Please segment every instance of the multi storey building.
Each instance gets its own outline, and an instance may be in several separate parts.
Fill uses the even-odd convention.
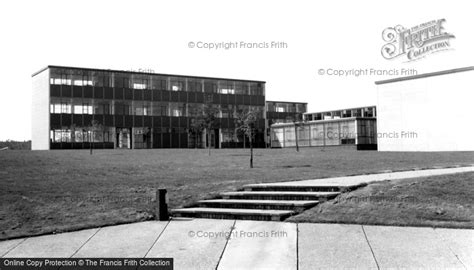
[[[260,81],[163,74],[55,66],[49,66],[32,75],[33,79],[32,130],[32,150],[63,149],[80,149],[92,147],[99,148],[127,148],[131,149],[150,148],[189,148],[210,146],[215,148],[244,147],[244,143],[249,141],[236,128],[235,118],[240,111],[254,110],[259,112],[256,126],[255,147],[265,147],[265,81]],[[218,113],[215,127],[210,132],[210,136],[206,136],[206,131],[198,132],[195,123],[203,115],[203,106],[213,106]]]

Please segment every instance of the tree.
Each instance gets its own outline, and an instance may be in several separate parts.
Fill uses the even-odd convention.
[[[90,155],[92,155],[93,151],[93,140],[97,132],[101,132],[103,131],[103,127],[98,120],[91,120],[91,122],[89,126],[88,126],[86,130],[87,130],[89,135],[90,151]]]
[[[237,114],[236,123],[237,130],[243,133],[245,139],[245,135],[248,136],[250,145],[250,168],[253,168],[253,143],[255,135],[255,128],[259,111],[257,110],[246,110]]]
[[[203,110],[202,119],[200,120],[203,127],[206,131],[206,135],[208,144],[208,149],[209,157],[211,154],[211,145],[210,136],[211,130],[218,128],[217,123],[217,117],[219,113],[219,108],[211,103],[212,99],[208,97],[205,102],[203,108]]]
[[[194,142],[195,148],[199,147],[197,143],[204,130],[205,129],[204,124],[202,117],[203,116],[201,116],[192,118],[191,119],[189,131],[192,135],[193,135],[195,143]]]
[[[304,123],[302,118],[302,114],[301,113],[298,113],[293,116],[294,117],[289,117],[292,122],[294,126],[295,136],[295,141],[296,151],[299,152],[298,134],[298,130],[303,128],[304,127]]]

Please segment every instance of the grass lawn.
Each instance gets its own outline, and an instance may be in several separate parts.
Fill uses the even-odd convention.
[[[474,228],[474,172],[399,180],[372,183],[365,187],[339,196],[336,200],[325,202],[299,215],[292,217],[286,221],[301,222],[321,222],[387,225],[445,227],[458,228]]]
[[[54,232],[143,220],[152,218],[152,202],[157,188],[168,188],[169,208],[186,205],[203,198],[215,196],[220,192],[236,190],[244,184],[317,178],[378,172],[385,170],[397,170],[442,166],[474,164],[474,152],[451,152],[415,153],[363,151],[335,148],[304,148],[298,153],[293,149],[255,149],[255,169],[249,169],[248,149],[235,149],[213,150],[212,155],[208,157],[206,149],[109,150],[98,150],[91,156],[87,150],[29,151],[0,151],[0,239]]]

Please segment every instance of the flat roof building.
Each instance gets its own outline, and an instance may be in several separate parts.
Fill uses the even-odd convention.
[[[474,151],[474,140],[472,140],[474,129],[472,118],[472,107],[474,84],[474,67],[462,68],[398,78],[374,82],[377,86],[378,103],[377,110],[378,150],[383,151]]]
[[[276,148],[283,147],[287,147],[306,146],[310,147],[319,146],[348,146],[353,147],[359,150],[377,150],[376,109],[375,105],[366,107],[362,107],[346,109],[308,113],[303,114],[303,121],[282,123],[276,123],[271,126],[271,146]]]
[[[49,66],[32,75],[33,85],[32,126],[32,150],[65,149],[86,149],[92,146],[99,149],[110,148],[141,149],[146,148],[189,148],[210,146],[215,148],[236,147],[243,147],[246,142],[245,136],[237,131],[235,122],[236,114],[245,110],[254,110],[259,111],[254,142],[254,147],[265,147],[266,112],[265,107],[265,81],[259,81],[164,74],[56,66]],[[217,110],[216,128],[210,132],[210,141],[205,134],[197,134],[193,130],[193,121],[201,115],[204,104],[209,104]],[[93,121],[99,124],[100,129],[90,128]]]

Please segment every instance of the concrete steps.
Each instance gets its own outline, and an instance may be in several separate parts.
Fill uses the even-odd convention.
[[[251,209],[274,210],[291,210],[301,212],[318,204],[320,202],[316,200],[310,201],[300,201],[296,200],[292,201],[286,200],[250,200],[228,199],[216,199],[212,200],[202,200],[197,202],[197,207],[218,208],[228,208]]]
[[[341,193],[356,188],[361,185],[345,186],[341,186],[334,184],[323,183],[315,185],[314,182],[310,184],[286,182],[287,183],[269,183],[246,185],[243,187],[243,191],[227,192],[221,193],[219,197],[213,199],[197,201],[195,204],[188,208],[175,209],[171,210],[172,216],[179,217],[209,218],[216,219],[241,219],[250,220],[281,221],[293,215],[315,206],[320,202],[333,199]]]
[[[259,200],[322,200],[326,200],[329,198],[333,198],[340,194],[339,192],[314,192],[282,191],[243,191],[241,192],[227,192],[221,194],[222,198],[227,199],[236,199]]]
[[[185,217],[205,218],[218,219],[238,219],[253,220],[276,221],[280,221],[286,219],[294,213],[293,211],[283,210],[270,210],[248,209],[219,208],[218,208],[184,208],[172,210],[172,216]]]
[[[341,186],[329,183],[322,183],[317,185],[311,184],[305,184],[283,183],[265,183],[261,184],[251,184],[243,186],[243,191],[293,191],[316,192],[343,192],[355,189],[360,187],[364,185],[349,185]]]

